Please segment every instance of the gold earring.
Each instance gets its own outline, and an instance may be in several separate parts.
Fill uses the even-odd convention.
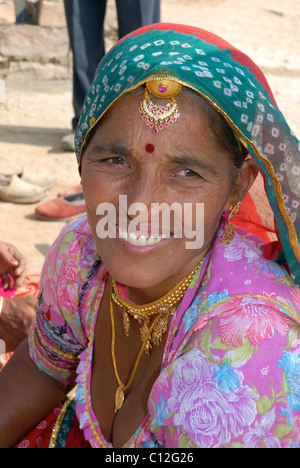
[[[240,208],[241,204],[241,202],[237,202],[230,210],[229,212],[223,214],[226,216],[228,216],[227,223],[223,234],[221,238],[222,244],[224,245],[228,245],[234,239],[235,235],[235,226],[231,223],[231,219],[237,214]]]

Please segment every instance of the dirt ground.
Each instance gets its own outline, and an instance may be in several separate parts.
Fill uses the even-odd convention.
[[[162,0],[162,21],[195,25],[216,33],[246,52],[264,71],[270,83],[279,106],[282,110],[296,135],[300,136],[300,56],[299,52],[300,32],[299,26],[300,14],[300,4],[299,0],[194,0]],[[79,183],[75,154],[62,152],[61,139],[69,131],[72,117],[71,92],[72,88],[71,80],[61,81],[40,81],[32,82],[24,81],[21,76],[18,81],[6,80],[6,103],[0,105],[0,173],[19,171],[22,167],[36,173],[47,173],[56,177],[57,185],[49,191],[46,200],[55,197],[58,192]],[[8,241],[16,245],[28,258],[28,273],[39,273],[43,264],[46,253],[63,226],[63,222],[47,222],[37,220],[34,213],[35,205],[22,205],[0,202],[0,239]]]

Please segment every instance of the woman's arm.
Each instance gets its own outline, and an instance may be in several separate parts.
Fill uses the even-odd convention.
[[[3,300],[2,312],[0,314],[0,339],[5,342],[6,352],[10,352],[15,350],[28,335],[31,324],[35,316],[37,304],[37,300],[36,296],[32,294]]]
[[[37,312],[29,333],[28,340],[23,342],[0,374],[0,447],[9,447],[13,446],[53,410],[60,403],[64,400],[67,393],[75,386],[76,372],[79,361],[79,355],[85,348],[87,344],[86,331],[78,314],[78,286],[77,282],[78,272],[82,268],[72,259],[80,257],[78,249],[82,242],[82,235],[77,233],[79,227],[77,222],[66,225],[48,253],[42,270],[38,300]]]
[[[66,386],[53,379],[43,372],[39,370],[29,356],[27,339],[18,348],[9,362],[0,374],[0,448],[8,448],[12,447],[32,428],[36,425],[57,405],[64,400],[67,393],[70,389]]]

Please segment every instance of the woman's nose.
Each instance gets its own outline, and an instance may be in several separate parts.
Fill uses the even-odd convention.
[[[152,203],[161,201],[160,199],[162,195],[162,186],[159,182],[159,178],[151,168],[142,167],[138,172],[131,180],[129,186],[127,190],[127,196],[128,204],[137,206],[139,205],[143,206],[144,205],[148,208],[150,208]]]

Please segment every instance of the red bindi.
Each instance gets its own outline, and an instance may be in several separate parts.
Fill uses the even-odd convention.
[[[148,153],[153,153],[155,148],[154,149],[154,145],[152,144],[147,144],[145,148]]]

